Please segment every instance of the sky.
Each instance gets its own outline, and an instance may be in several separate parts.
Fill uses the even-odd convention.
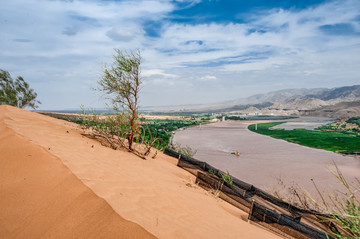
[[[82,106],[96,108],[103,108],[106,102],[99,92],[94,91],[101,77],[105,65],[111,66],[115,47],[124,51],[135,51],[139,48],[142,57],[141,74],[143,81],[140,97],[140,107],[156,106],[218,103],[276,90],[299,88],[329,88],[360,84],[360,0],[354,0],[142,0],[13,0],[0,2],[0,68],[9,72],[13,78],[21,75],[38,94],[38,98],[42,103],[39,109],[48,110],[73,109]]]

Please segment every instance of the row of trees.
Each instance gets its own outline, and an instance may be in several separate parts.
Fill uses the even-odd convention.
[[[21,108],[29,107],[34,109],[38,108],[38,106],[41,102],[37,100],[37,94],[23,78],[19,75],[16,79],[12,79],[10,73],[4,70],[0,70],[0,104],[5,104],[15,106]]]

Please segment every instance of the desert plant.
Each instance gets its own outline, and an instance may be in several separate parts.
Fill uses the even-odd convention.
[[[107,94],[107,98],[111,101],[113,110],[123,114],[129,127],[129,131],[127,136],[129,152],[134,150],[133,146],[134,138],[139,134],[139,125],[138,104],[140,88],[142,81],[140,74],[141,57],[139,50],[135,53],[131,52],[132,53],[123,52],[118,49],[114,49],[116,53],[113,57],[113,62],[111,67],[105,67],[102,78],[98,83],[99,85],[98,90]]]
[[[221,178],[222,180],[230,185],[234,184],[233,183],[233,179],[231,175],[230,175],[228,171],[226,173],[222,174],[222,178]]]
[[[341,238],[360,238],[360,182],[359,178],[355,178],[355,183],[350,185],[334,162],[333,163],[335,170],[329,169],[332,174],[338,179],[345,188],[342,192],[340,191],[329,196],[331,204],[327,203],[319,191],[322,199],[322,204],[324,205],[325,209],[329,211],[332,217],[341,227],[338,228],[338,231],[334,232],[334,236]]]
[[[209,169],[208,172],[213,175],[215,175],[215,171],[213,169]]]
[[[143,131],[143,133],[144,134],[140,135],[141,143],[145,145],[146,149],[145,153],[144,154],[146,157],[150,152],[151,148],[153,147],[156,142],[160,142],[164,141],[160,138],[157,138],[153,137],[153,136],[150,129],[149,129],[148,125],[146,121],[144,121],[144,124],[140,127]],[[152,157],[154,158],[157,156],[155,155]],[[147,135],[146,133],[147,131]],[[156,153],[157,155],[157,152]]]
[[[332,231],[328,233],[337,238],[360,238],[360,180],[356,177],[353,184],[349,184],[335,163],[333,162],[334,169],[328,169],[339,181],[344,187],[344,191],[337,191],[331,194],[323,195],[318,188],[315,182],[312,180],[321,200],[320,202],[318,201],[303,188],[296,184],[294,184],[288,187],[280,180],[280,186],[286,188],[287,192],[282,192],[274,191],[273,195],[284,201],[301,208],[319,212],[329,215],[329,217],[323,217],[320,219],[324,222],[328,222],[336,226],[331,228]]]
[[[37,104],[41,104],[41,101],[36,100],[37,94],[23,78],[19,75],[16,79],[12,79],[9,72],[0,69],[0,104],[6,104],[14,106],[21,108],[29,107],[34,109],[39,108]]]
[[[92,138],[96,138],[100,141],[106,141],[106,145],[114,149],[123,148],[129,149],[128,146],[129,141],[125,139],[129,134],[130,129],[128,124],[127,115],[123,113],[118,113],[114,115],[98,115],[95,110],[90,110],[86,111],[84,107],[81,105],[82,111],[81,126],[85,131],[82,135]],[[139,134],[137,142],[143,145],[136,148],[138,149],[133,148],[131,152],[143,159],[150,154],[150,151],[156,141],[160,140],[151,136],[144,140],[144,136]],[[157,154],[157,150],[152,157],[155,158]],[[141,127],[144,132],[145,128]]]
[[[174,147],[175,151],[181,154],[185,155],[189,157],[193,157],[197,152],[197,150],[196,149],[192,149],[190,146],[186,145],[187,146],[183,146],[180,144],[176,144],[172,147]]]

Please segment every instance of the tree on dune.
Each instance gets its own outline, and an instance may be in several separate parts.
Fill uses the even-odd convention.
[[[111,102],[114,110],[121,113],[124,113],[128,121],[129,128],[129,132],[127,136],[128,142],[128,147],[129,151],[133,151],[133,141],[139,131],[139,121],[138,106],[140,87],[142,83],[142,80],[140,76],[140,68],[141,60],[140,51],[127,53],[115,48],[116,53],[113,57],[113,64],[109,67],[105,66],[101,80],[97,82],[99,85],[98,90],[102,92],[106,93],[107,97]]]
[[[19,75],[16,79],[12,79],[10,73],[4,70],[0,70],[0,104],[6,104],[14,106],[21,108],[30,107],[34,109],[38,108],[37,104],[41,104],[41,102],[37,100],[37,94],[23,78]]]

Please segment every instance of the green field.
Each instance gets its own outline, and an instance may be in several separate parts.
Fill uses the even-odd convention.
[[[286,140],[286,141],[310,147],[332,151],[345,154],[353,154],[360,151],[360,136],[344,134],[338,132],[316,131],[309,130],[303,129],[296,129],[292,130],[276,129],[272,130],[268,128],[281,124],[286,122],[275,122],[269,123],[257,124],[257,130],[255,130],[255,124],[248,126],[249,130],[261,134],[270,136],[274,138]]]
[[[162,149],[166,147],[170,143],[170,139],[172,135],[172,131],[173,132],[181,128],[195,126],[195,125],[204,124],[208,123],[208,121],[197,118],[199,119],[187,120],[147,120],[142,122],[146,122],[146,124],[142,124],[143,129],[144,127],[145,136],[145,140],[151,141],[149,140],[152,138],[158,138],[159,140],[155,143],[154,147],[158,149]]]

